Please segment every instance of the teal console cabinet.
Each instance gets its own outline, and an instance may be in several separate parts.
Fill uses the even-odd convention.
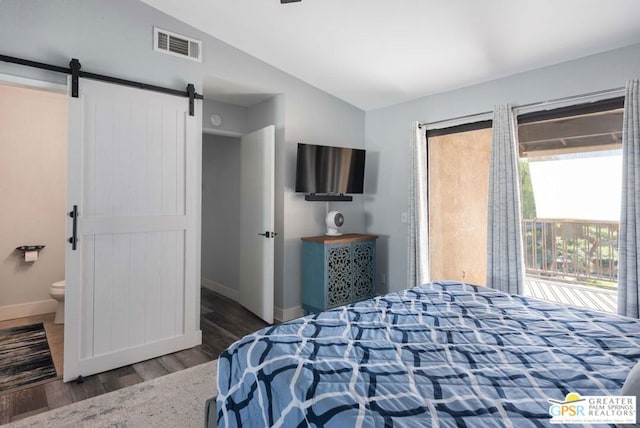
[[[318,236],[301,238],[303,242],[302,255],[302,307],[305,313],[314,313],[339,306],[374,297],[376,293],[375,281],[376,273],[376,235],[360,234],[346,234],[338,236]]]

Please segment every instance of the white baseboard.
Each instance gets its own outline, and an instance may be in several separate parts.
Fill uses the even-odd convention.
[[[285,322],[293,319],[298,318],[304,315],[302,308],[299,306],[285,309],[279,308],[274,306],[274,317],[277,321],[281,322]]]
[[[5,306],[0,306],[0,321],[45,314],[56,312],[57,308],[57,301],[53,299],[46,300]]]
[[[201,278],[201,286],[224,296],[234,301],[238,301],[239,297],[238,291],[212,280],[202,277]],[[274,319],[280,322],[283,322],[303,316],[303,309],[299,306],[285,309],[279,308],[274,306]]]
[[[237,301],[239,297],[238,295],[238,291],[217,282],[208,279],[201,276],[201,286],[224,296],[232,300]]]

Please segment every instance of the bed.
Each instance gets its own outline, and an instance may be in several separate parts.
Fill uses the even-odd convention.
[[[565,307],[531,298],[509,295],[490,289],[457,282],[436,282],[293,320],[283,324],[265,328],[234,343],[219,357],[218,370],[217,422],[219,427],[264,426],[388,427],[456,426],[465,427],[549,427],[549,398],[562,401],[570,391],[584,395],[618,395],[630,369],[640,358],[640,321],[575,307]]]

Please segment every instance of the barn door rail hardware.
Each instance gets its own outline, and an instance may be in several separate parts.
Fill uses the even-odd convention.
[[[77,98],[79,94],[79,78],[84,78],[122,85],[162,93],[189,98],[189,115],[193,116],[195,113],[194,100],[202,100],[205,98],[201,94],[197,93],[193,84],[188,84],[185,90],[179,90],[115,77],[106,75],[82,71],[80,61],[74,58],[70,61],[69,67],[63,67],[0,54],[0,61],[51,71],[71,75],[72,81],[71,96]]]

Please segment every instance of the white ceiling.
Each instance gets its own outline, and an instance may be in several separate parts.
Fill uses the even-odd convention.
[[[279,0],[141,0],[152,6],[364,110],[374,109],[421,97],[640,42],[640,1],[636,0],[303,0],[299,3],[281,4]]]

